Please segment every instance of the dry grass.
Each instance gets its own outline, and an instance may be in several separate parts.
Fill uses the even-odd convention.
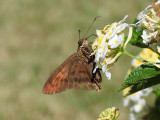
[[[2,0],[0,6],[0,56],[1,54],[0,63],[0,119],[3,120],[92,120],[96,119],[101,111],[108,107],[117,106],[120,110],[121,115],[120,118],[122,120],[127,119],[127,111],[123,108],[121,100],[121,93],[117,92],[124,78],[127,68],[130,63],[130,59],[122,57],[112,70],[113,76],[112,82],[103,77],[102,89],[101,93],[85,91],[69,90],[60,94],[52,95],[46,95],[42,94],[42,88],[47,78],[53,70],[77,49],[78,33],[78,29],[82,29],[82,36],[95,16],[102,16],[96,21],[89,34],[94,33],[96,29],[100,29],[105,25],[122,19],[127,13],[129,16],[128,21],[131,22],[141,10],[145,8],[149,4],[149,0],[74,0],[69,1],[63,0]],[[95,38],[91,38],[92,41]]]

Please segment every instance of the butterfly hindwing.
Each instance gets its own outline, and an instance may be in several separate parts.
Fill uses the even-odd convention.
[[[69,80],[73,82],[72,87],[76,89],[91,90],[96,90],[98,89],[96,84],[93,82],[92,81],[93,73],[92,75],[92,70],[87,67],[89,65],[85,65],[88,64],[82,61],[82,60],[77,58],[72,65],[71,67],[70,65],[70,71],[69,71],[70,73]],[[93,69],[93,66],[92,67]]]

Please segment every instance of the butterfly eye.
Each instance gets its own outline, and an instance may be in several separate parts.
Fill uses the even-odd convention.
[[[89,52],[88,48],[84,48],[83,50],[88,53],[89,53]]]
[[[82,42],[78,42],[78,46],[82,46]]]

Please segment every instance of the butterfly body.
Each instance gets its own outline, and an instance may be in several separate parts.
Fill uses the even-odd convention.
[[[100,90],[100,85],[98,84],[102,81],[100,71],[98,68],[94,74],[93,71],[93,70],[95,66],[94,60],[94,56],[91,56],[92,50],[91,46],[89,45],[87,40],[85,39],[80,39],[78,43],[78,47],[77,52],[73,54],[67,59],[51,74],[43,88],[43,93],[47,94],[51,94],[60,92],[65,90],[68,89],[75,88],[73,89],[92,90]]]

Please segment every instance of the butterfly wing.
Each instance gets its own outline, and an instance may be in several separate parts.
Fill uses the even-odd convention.
[[[69,85],[70,84],[72,88],[86,90],[98,90],[101,88],[92,80],[94,79],[93,76],[92,70],[93,70],[93,66],[92,62],[91,64],[88,64],[82,61],[82,59],[78,59],[78,58],[75,60],[74,61],[70,67],[69,75],[71,76],[68,76],[69,81]],[[88,69],[91,68],[92,68],[92,69]]]
[[[76,53],[71,56],[65,61],[51,74],[43,88],[43,93],[50,94],[57,93],[63,91],[67,89],[73,88],[77,89],[90,90],[96,90],[100,89],[96,86],[98,85],[91,81],[93,76],[92,75],[92,71],[89,71],[89,69],[87,69],[87,65],[82,60],[78,58]]]

